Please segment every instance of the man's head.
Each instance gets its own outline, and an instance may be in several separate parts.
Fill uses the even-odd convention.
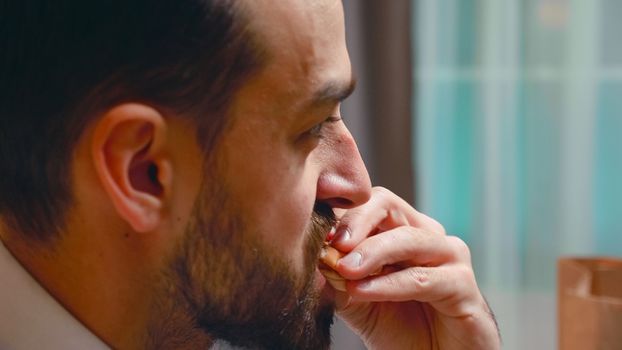
[[[53,239],[63,227],[66,213],[72,203],[70,163],[73,149],[85,127],[108,109],[125,102],[138,102],[153,106],[169,116],[190,119],[197,128],[197,138],[209,150],[225,123],[224,116],[225,110],[236,90],[245,79],[262,65],[262,54],[248,28],[248,17],[229,0],[201,1],[86,1],[24,2],[7,0],[2,2],[0,37],[0,171],[0,213],[9,227],[29,237],[44,240]]]
[[[330,295],[316,269],[319,248],[334,220],[333,209],[359,206],[370,198],[370,182],[354,142],[340,118],[339,103],[353,88],[352,73],[345,46],[342,9],[339,0],[269,0],[261,1],[151,1],[135,6],[122,1],[118,6],[57,3],[37,9],[12,9],[14,16],[31,11],[42,14],[31,26],[15,22],[6,27],[19,33],[23,41],[10,39],[4,44],[16,51],[0,69],[15,88],[3,83],[1,158],[3,174],[0,213],[6,232],[2,238],[30,270],[79,319],[114,346],[149,342],[153,345],[176,344],[182,339],[208,342],[220,338],[239,345],[306,348],[326,347],[332,313]],[[40,244],[50,235],[58,235],[52,244]],[[34,29],[43,22],[51,34]],[[33,253],[35,246],[45,250],[44,255]],[[33,44],[22,49],[20,42]]]

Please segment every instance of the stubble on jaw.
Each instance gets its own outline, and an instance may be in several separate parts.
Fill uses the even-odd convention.
[[[317,349],[328,348],[330,344],[330,327],[333,321],[334,307],[331,303],[323,303],[314,281],[318,255],[327,233],[335,222],[333,211],[329,206],[322,204],[316,205],[306,234],[307,242],[304,252],[305,271],[303,275],[297,275],[283,258],[262,243],[260,233],[249,231],[243,217],[233,217],[233,213],[239,213],[223,193],[203,189],[195,204],[191,221],[168,266],[157,283],[161,292],[153,308],[154,312],[148,334],[147,348],[209,348],[214,341],[223,340],[235,346],[254,348],[277,349]]]

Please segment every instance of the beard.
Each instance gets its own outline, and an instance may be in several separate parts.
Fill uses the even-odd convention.
[[[319,252],[329,230],[336,223],[333,211],[327,204],[316,204],[308,228],[304,234],[307,239],[304,250],[304,269],[302,273],[294,271],[291,263],[262,240],[262,232],[253,231],[243,217],[234,215],[240,212],[224,193],[215,193],[204,188],[200,192],[184,235],[162,279],[164,291],[155,306],[158,316],[152,320],[148,338],[148,348],[192,347],[208,346],[215,341],[224,341],[234,346],[256,349],[328,349],[330,345],[330,328],[333,322],[334,304],[322,299],[315,282],[315,274]]]

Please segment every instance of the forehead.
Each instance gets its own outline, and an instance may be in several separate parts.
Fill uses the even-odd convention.
[[[341,0],[247,0],[243,6],[251,13],[251,21],[254,29],[261,33],[267,38],[272,38],[286,41],[290,44],[296,43],[300,44],[311,40],[333,42],[338,38],[327,36],[331,32],[334,36],[338,32],[343,32],[343,12]]]
[[[271,98],[281,96],[290,102],[295,101],[305,103],[304,99],[310,99],[312,94],[327,84],[347,85],[351,78],[351,69],[345,43],[343,8],[340,0],[249,0],[243,4],[249,15],[250,26],[267,57],[267,65],[260,76],[265,84],[270,84]]]

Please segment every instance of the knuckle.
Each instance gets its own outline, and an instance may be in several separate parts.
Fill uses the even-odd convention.
[[[372,193],[377,197],[383,200],[387,200],[393,196],[392,192],[386,188],[381,186],[377,186],[372,188]]]
[[[439,222],[433,218],[432,218],[428,216],[430,223],[431,228],[434,232],[443,236],[446,236],[447,234],[445,227]]]
[[[423,290],[427,289],[430,285],[431,281],[428,275],[424,270],[416,268],[411,268],[407,270],[409,279],[414,283],[415,287],[419,290]]]
[[[374,186],[372,189],[373,192],[380,194],[386,194],[391,193],[388,189],[382,186]]]
[[[437,221],[435,219],[435,221],[437,225],[437,232],[443,235],[447,235],[447,233],[445,227]]]
[[[456,278],[455,280],[466,284],[470,284],[471,281],[475,279],[473,269],[466,265],[461,265],[455,269],[454,272],[456,274]]]
[[[447,239],[453,252],[455,253],[457,257],[466,261],[470,261],[471,257],[470,250],[468,246],[463,240],[456,236],[447,236]]]
[[[474,303],[469,302],[465,299],[457,299],[454,303],[451,313],[454,317],[465,318],[470,317],[476,314],[476,309],[473,304]]]

